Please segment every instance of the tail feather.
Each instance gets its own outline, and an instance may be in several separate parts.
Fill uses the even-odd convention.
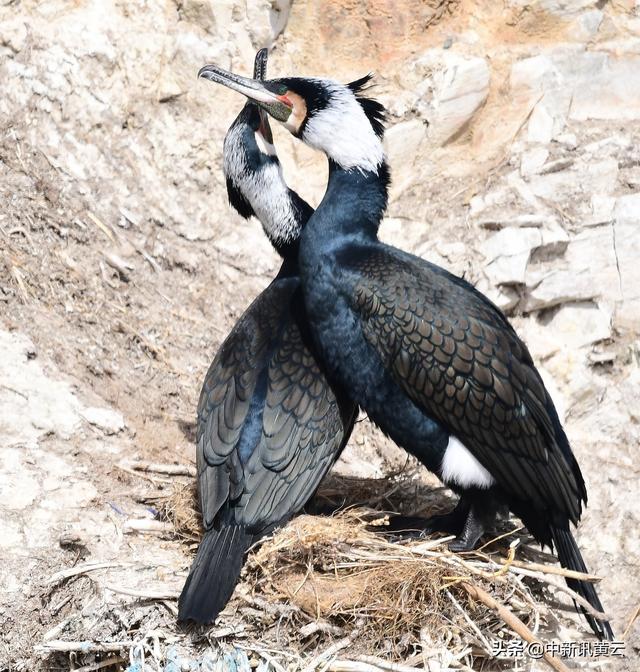
[[[567,523],[566,525],[555,526],[551,528],[553,540],[560,563],[562,567],[587,574],[587,569],[579,549]],[[589,582],[575,579],[567,578],[566,581],[568,586],[583,598],[598,611],[603,612],[603,608],[593,584]],[[600,640],[614,640],[613,633],[608,621],[597,619],[580,606],[579,608],[585,617],[591,628]]]
[[[179,600],[179,621],[191,620],[203,624],[212,623],[228,602],[236,586],[244,560],[244,554],[252,543],[253,537],[244,527],[237,525],[229,525],[218,530],[212,529],[207,531],[201,542]]]

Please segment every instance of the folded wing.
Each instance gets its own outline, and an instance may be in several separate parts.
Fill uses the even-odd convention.
[[[406,394],[427,414],[439,421],[466,446],[512,499],[525,499],[537,508],[562,511],[575,523],[580,517],[582,501],[587,501],[584,483],[550,398],[526,348],[498,308],[466,282],[429,263],[390,248],[379,248],[352,256],[347,263],[353,274],[353,304],[360,316],[365,339],[373,346]]]

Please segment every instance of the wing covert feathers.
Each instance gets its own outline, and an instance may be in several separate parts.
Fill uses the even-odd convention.
[[[582,500],[586,499],[584,484],[550,398],[524,344],[517,336],[499,309],[465,282],[428,263],[383,249],[355,258],[351,264],[357,270],[353,297],[354,307],[359,312],[364,335],[412,401],[448,428],[490,472],[506,492],[516,498],[525,498],[537,507],[562,511],[575,523],[580,517]]]
[[[348,431],[346,418],[354,416],[336,396],[301,330],[298,318],[301,302],[296,283],[289,283],[283,288],[268,288],[251,306],[223,345],[207,376],[199,404],[197,459],[201,501],[205,528],[210,527],[223,508],[233,521],[254,530],[277,523],[293,515],[305,504],[339,453]]]

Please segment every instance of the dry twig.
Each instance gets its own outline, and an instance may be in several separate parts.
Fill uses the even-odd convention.
[[[505,606],[501,604],[484,590],[478,586],[465,582],[461,582],[461,586],[473,599],[482,603],[491,609],[517,634],[525,641],[531,643],[541,643],[539,639],[535,637],[529,628]],[[550,667],[558,672],[570,672],[568,668],[559,660],[545,652],[543,657]]]
[[[139,471],[164,474],[169,475],[177,475],[195,477],[196,475],[196,468],[190,465],[152,463],[145,461],[135,461],[133,462],[126,463],[127,466],[135,471]]]
[[[120,562],[100,562],[98,563],[85,563],[57,572],[50,577],[48,581],[49,584],[55,584],[74,576],[75,576],[102,569],[132,566],[136,563]]]

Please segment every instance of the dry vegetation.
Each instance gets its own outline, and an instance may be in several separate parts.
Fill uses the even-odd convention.
[[[341,507],[331,515],[301,515],[250,553],[233,605],[236,611],[226,626],[209,636],[240,635],[240,643],[229,640],[232,649],[253,652],[255,665],[262,658],[276,669],[368,672],[431,669],[511,669],[514,659],[495,657],[496,643],[521,638],[527,642],[545,641],[563,632],[564,606],[550,597],[562,593],[590,608],[562,582],[569,573],[558,566],[554,557],[541,552],[513,520],[502,521],[500,533],[473,553],[453,554],[445,548],[450,538],[414,537],[387,532],[389,516],[383,509],[433,511],[450,505],[437,494],[422,487],[411,469],[382,480],[333,476],[325,481],[309,510]],[[161,516],[172,522],[177,536],[192,549],[201,535],[195,488],[187,482],[176,485],[161,504]],[[550,669],[567,670],[559,658],[547,657]],[[591,575],[575,575],[598,582],[599,578]]]
[[[592,570],[602,576],[601,594],[618,636],[627,642],[627,660],[585,659],[566,663],[584,668],[637,670],[638,576],[637,428],[640,426],[640,341],[628,320],[640,302],[633,283],[638,235],[619,242],[628,266],[606,268],[601,252],[615,211],[592,213],[591,195],[620,206],[640,190],[639,119],[617,115],[595,120],[564,115],[560,99],[566,90],[581,93],[592,49],[635,66],[631,2],[574,2],[589,11],[583,26],[581,11],[561,20],[545,8],[573,3],[0,2],[0,342],[29,339],[24,351],[0,350],[0,670],[175,672],[180,669],[248,672],[415,672],[449,670],[538,670],[545,663],[496,659],[489,654],[495,640],[582,641],[592,636],[576,614],[555,559],[539,550],[511,519],[476,553],[452,556],[443,539],[394,539],[385,530],[388,512],[428,516],[453,506],[444,489],[403,459],[369,423],[360,421],[340,466],[352,477],[334,475],[324,485],[308,511],[250,553],[237,593],[215,627],[183,629],[176,624],[176,600],[201,532],[194,492],[194,410],[204,372],[219,345],[248,303],[271,280],[279,264],[256,222],[244,222],[228,210],[219,157],[224,135],[240,101],[232,95],[201,87],[193,79],[198,67],[214,56],[246,73],[257,44],[276,39],[273,72],[318,74],[318,70],[348,82],[366,70],[378,70],[380,97],[391,109],[389,140],[395,189],[382,233],[388,240],[520,301],[513,320],[539,362],[556,382],[567,411],[567,429],[590,486],[590,502],[578,540]],[[493,285],[482,245],[504,230],[536,228],[556,235],[559,226],[567,234],[552,250],[534,250],[528,267],[551,275],[568,270],[597,288],[610,270],[616,292],[621,276],[626,280],[625,304],[612,291],[577,298],[570,292],[558,305],[522,312],[536,283]],[[445,147],[432,147],[425,122],[438,124],[422,86],[459,66],[420,65],[421,53],[482,59],[490,72],[489,94],[464,128],[465,132]],[[326,166],[283,133],[276,136],[288,179],[315,203],[323,192]],[[553,319],[574,309],[563,304],[587,300],[587,308],[617,306],[606,335],[596,342],[576,345]],[[576,79],[555,80],[543,69],[538,75],[550,87],[521,100],[510,86],[514,66],[524,59],[548,62],[560,78],[563,53]],[[544,142],[528,140],[531,106],[546,103],[552,124],[563,129]],[[85,405],[107,408],[122,415],[124,429],[100,428],[77,415]],[[67,385],[68,428],[37,393]],[[269,3],[291,13],[284,34],[273,35]],[[526,173],[530,152],[549,151],[541,173]],[[592,37],[580,32],[602,13],[601,26]],[[624,93],[608,80],[597,95]],[[378,51],[364,64],[362,54],[372,43]],[[233,5],[235,34],[223,13]],[[370,21],[353,12],[380,9]],[[486,207],[473,213],[470,203],[480,198]]]

